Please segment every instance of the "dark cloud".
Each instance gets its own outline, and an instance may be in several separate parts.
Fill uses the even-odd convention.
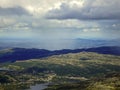
[[[76,4],[75,6],[75,3],[72,7],[69,3],[62,3],[59,9],[52,9],[49,11],[48,12],[45,17],[49,19],[74,19],[89,20],[114,20],[120,19],[120,0],[112,0],[114,1],[106,0],[90,0],[89,2],[86,0],[86,1],[82,7],[80,7]]]
[[[3,16],[16,15],[20,16],[23,15],[29,15],[29,12],[23,8],[19,6],[15,7],[5,8],[0,7],[0,15]]]

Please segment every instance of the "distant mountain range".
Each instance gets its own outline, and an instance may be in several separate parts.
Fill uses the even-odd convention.
[[[108,40],[92,39],[84,39],[80,38],[74,39],[58,39],[48,40],[50,39],[46,40],[32,39],[11,39],[5,38],[7,39],[0,39],[0,47],[1,47],[0,49],[9,48],[17,48],[15,47],[24,48],[36,48],[40,49],[55,50],[70,49],[75,49],[90,48],[95,47],[110,46],[120,46],[120,39]]]
[[[42,58],[54,55],[58,55],[72,53],[87,52],[94,52],[102,54],[107,54],[116,55],[120,55],[120,47],[112,46],[108,46],[103,47],[92,48],[84,49],[78,49],[72,50],[68,49],[58,50],[53,51],[42,49],[36,49],[32,48],[34,49],[19,48],[4,49],[0,50],[0,62],[14,62],[18,60],[22,60],[35,59]]]

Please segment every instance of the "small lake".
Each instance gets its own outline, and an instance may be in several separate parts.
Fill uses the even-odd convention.
[[[37,84],[29,87],[31,88],[26,90],[43,90],[48,87],[48,83],[43,83],[45,84]]]

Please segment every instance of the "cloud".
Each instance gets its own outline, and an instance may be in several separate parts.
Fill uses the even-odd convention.
[[[27,11],[31,13],[31,14],[36,16],[36,15],[40,16],[44,14],[44,13],[48,11],[48,9],[52,7],[53,5],[54,7],[54,4],[63,1],[61,0],[0,0],[0,7],[5,8],[9,8],[16,7],[17,6],[27,10]]]
[[[65,2],[61,3],[62,4],[58,7],[60,8],[54,8],[54,7],[50,10],[48,12],[45,17],[48,19],[77,19],[81,20],[79,19],[84,20],[115,20],[120,19],[120,0],[112,0],[114,1],[106,0],[82,0],[85,2],[78,1],[77,2],[79,3]],[[80,4],[77,4],[80,3],[81,2],[81,6]]]
[[[91,29],[83,29],[83,32],[99,32],[101,30],[98,28],[95,28]]]
[[[20,16],[23,15],[29,15],[29,12],[23,8],[19,6],[15,7],[11,7],[7,8],[0,7],[0,15],[3,16],[16,15]]]
[[[120,31],[120,0],[0,0],[0,32],[1,30],[0,35],[4,36],[3,33],[6,33],[9,37],[9,33],[15,33],[16,37],[18,34],[22,36],[24,34],[29,34],[34,36],[38,36],[40,38],[66,38],[93,37],[101,37],[101,38],[109,36],[110,38],[112,38],[110,35],[114,33],[114,37],[119,37]],[[45,19],[44,17],[45,14]]]
[[[16,22],[16,20],[11,18],[6,18],[8,17],[4,18],[0,18],[0,29],[6,28],[15,24]]]

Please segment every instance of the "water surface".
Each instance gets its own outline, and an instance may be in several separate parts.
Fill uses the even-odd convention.
[[[37,84],[29,87],[31,88],[26,90],[43,90],[48,87],[48,83],[44,83],[46,84]]]

